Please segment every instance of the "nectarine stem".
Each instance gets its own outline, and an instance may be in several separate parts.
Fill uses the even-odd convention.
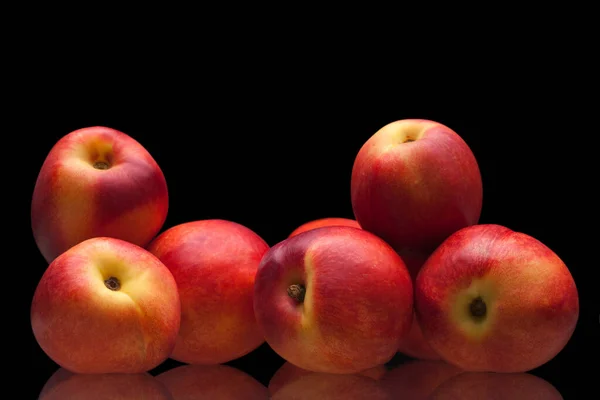
[[[288,295],[292,298],[298,302],[303,302],[304,300],[306,290],[304,286],[300,284],[294,284],[290,286],[289,286],[287,290]]]
[[[118,279],[114,277],[110,277],[104,281],[106,287],[111,290],[116,291],[118,291],[120,288],[120,283]]]
[[[486,305],[485,303],[481,297],[477,297],[471,302],[470,307],[470,311],[473,316],[479,318],[481,318],[485,316],[487,309]]]
[[[98,161],[93,164],[93,167],[97,169],[104,170],[109,169],[110,165],[106,162],[102,161]]]

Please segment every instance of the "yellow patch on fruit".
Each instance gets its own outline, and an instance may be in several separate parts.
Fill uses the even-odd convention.
[[[54,187],[52,202],[55,206],[54,210],[58,214],[54,216],[56,223],[61,225],[58,231],[63,235],[62,240],[70,247],[80,242],[85,238],[90,237],[90,229],[93,225],[92,219],[94,212],[94,195],[89,188],[89,182],[90,176],[76,163],[65,162],[58,167],[55,180],[53,183]]]
[[[400,120],[391,123],[385,126],[378,131],[377,134],[386,145],[379,152],[382,154],[392,150],[398,149],[399,144],[409,143],[420,139],[423,135],[435,123],[424,121],[419,121]]]
[[[72,149],[74,157],[81,164],[85,164],[86,167],[94,166],[97,163],[104,163],[108,168],[112,167],[114,161],[113,143],[102,138],[88,138],[83,142],[77,143]]]
[[[308,330],[315,327],[311,327],[311,322],[313,319],[313,308],[314,306],[312,292],[313,292],[312,287],[314,283],[314,263],[313,263],[310,251],[307,251],[304,258],[305,278],[304,286],[305,288],[305,293],[304,300],[301,306],[302,308],[302,314],[301,325],[304,330]]]
[[[469,286],[463,290],[450,302],[451,306],[451,318],[462,331],[468,336],[474,339],[482,339],[490,331],[496,316],[495,306],[497,297],[496,285],[488,279],[476,279],[472,280]],[[485,305],[485,314],[480,317],[474,316],[472,310],[472,304],[479,298]]]

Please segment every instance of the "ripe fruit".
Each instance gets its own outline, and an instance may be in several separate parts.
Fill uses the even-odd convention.
[[[451,129],[437,122],[419,119],[406,119],[393,122],[383,127],[367,140],[358,153],[353,166],[351,181],[351,201],[355,217],[362,228],[382,238],[398,251],[408,248],[428,253],[432,251],[455,230],[478,223],[482,206],[482,183],[478,164],[471,150],[462,138]]]
[[[126,134],[110,128],[96,126],[73,131],[62,138],[53,146],[42,166],[36,181],[31,204],[31,216],[33,233],[37,246],[48,263],[74,245],[92,237],[111,237],[121,239],[143,247],[157,234],[164,224],[168,209],[168,195],[165,177],[156,162],[142,145]]]
[[[177,283],[181,301],[181,326],[171,358],[189,364],[218,364],[227,362],[247,354],[265,341],[254,316],[253,303],[254,278],[261,259],[270,246],[251,229],[234,222],[214,219],[184,223],[171,228],[162,233],[148,246],[148,250],[155,255],[169,268]]]
[[[39,345],[48,356],[62,367],[76,373],[139,373],[148,371],[167,359],[175,343],[180,321],[180,302],[176,284],[169,270],[154,256],[142,248],[122,240],[111,238],[92,238],[72,247],[54,260],[48,267],[37,286],[31,306],[31,322],[34,335]]]
[[[499,225],[488,224],[468,227],[453,234],[430,256],[419,273],[416,283],[416,309],[421,328],[429,344],[447,361],[469,371],[512,372],[525,372],[546,363],[562,350],[572,335],[578,319],[579,309],[578,293],[573,279],[567,267],[555,253],[535,238]]]
[[[249,400],[265,400],[269,399],[267,388],[251,376],[241,370],[225,365],[183,365],[158,374],[155,378],[164,385],[172,396],[173,400],[195,399],[218,400],[240,399]]]
[[[383,240],[364,230],[348,227],[331,226],[314,229],[285,240],[272,247],[262,259],[256,277],[254,296],[254,308],[257,320],[264,333],[267,343],[283,358],[301,368],[317,372],[344,373],[356,373],[385,363],[393,357],[402,339],[410,327],[413,310],[413,289],[409,274],[400,256]]]
[[[360,229],[360,225],[355,220],[346,218],[341,218],[332,217],[328,218],[325,218],[313,220],[305,223],[296,228],[288,237],[295,236],[303,232],[317,228],[321,227],[330,226],[347,226],[354,227]]]

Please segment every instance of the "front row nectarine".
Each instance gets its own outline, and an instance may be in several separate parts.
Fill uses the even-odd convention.
[[[151,253],[136,245],[115,238],[93,238],[82,242],[63,253],[48,266],[36,289],[31,307],[31,322],[34,335],[42,350],[60,366],[75,373],[142,373],[154,368],[166,360],[174,347],[180,323],[180,300],[175,280],[167,268]]]
[[[441,244],[427,260],[418,274],[415,287],[416,312],[423,333],[431,347],[447,361],[469,371],[498,372],[526,372],[548,362],[562,350],[574,332],[579,312],[578,294],[574,280],[563,261],[551,250],[537,239],[499,225],[485,224],[464,228],[456,232]]]
[[[413,288],[410,276],[402,259],[386,242],[369,232],[353,227],[329,226],[314,229],[286,239],[272,247],[264,256],[258,268],[254,290],[254,308],[257,320],[269,345],[283,358],[301,368],[316,372],[343,373],[356,373],[385,363],[392,358],[410,327],[413,314]]]

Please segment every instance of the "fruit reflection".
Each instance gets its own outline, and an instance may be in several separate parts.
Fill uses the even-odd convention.
[[[202,399],[219,400],[241,399],[248,400],[265,400],[269,398],[267,388],[251,376],[240,370],[226,365],[183,365],[169,370],[156,376],[157,380],[164,384],[172,396],[172,400],[198,400]]]
[[[272,395],[277,392],[280,388],[305,375],[311,374],[312,372],[299,367],[289,362],[285,362],[275,373],[270,380],[268,386],[269,393]],[[379,366],[368,369],[357,374],[374,379],[380,379],[387,371],[384,365]]]
[[[39,400],[103,400],[107,399],[116,400],[168,400],[172,399],[165,386],[148,373],[126,374],[74,374],[60,367],[48,380],[40,392]]]
[[[437,387],[429,399],[436,400],[451,400],[458,399],[465,400],[478,399],[501,400],[561,400],[562,396],[554,386],[545,380],[529,373],[509,373],[465,372],[446,381]]]
[[[320,399],[335,400],[344,400],[353,399],[360,400],[364,399],[371,400],[383,400],[394,399],[377,380],[371,378],[360,374],[333,374],[314,372],[302,375],[293,380],[286,383],[273,394],[271,398],[275,400],[316,400]]]
[[[415,400],[428,399],[438,386],[447,380],[464,372],[457,367],[442,361],[424,360],[415,360],[400,365],[387,372],[380,380],[381,385],[395,398]]]

